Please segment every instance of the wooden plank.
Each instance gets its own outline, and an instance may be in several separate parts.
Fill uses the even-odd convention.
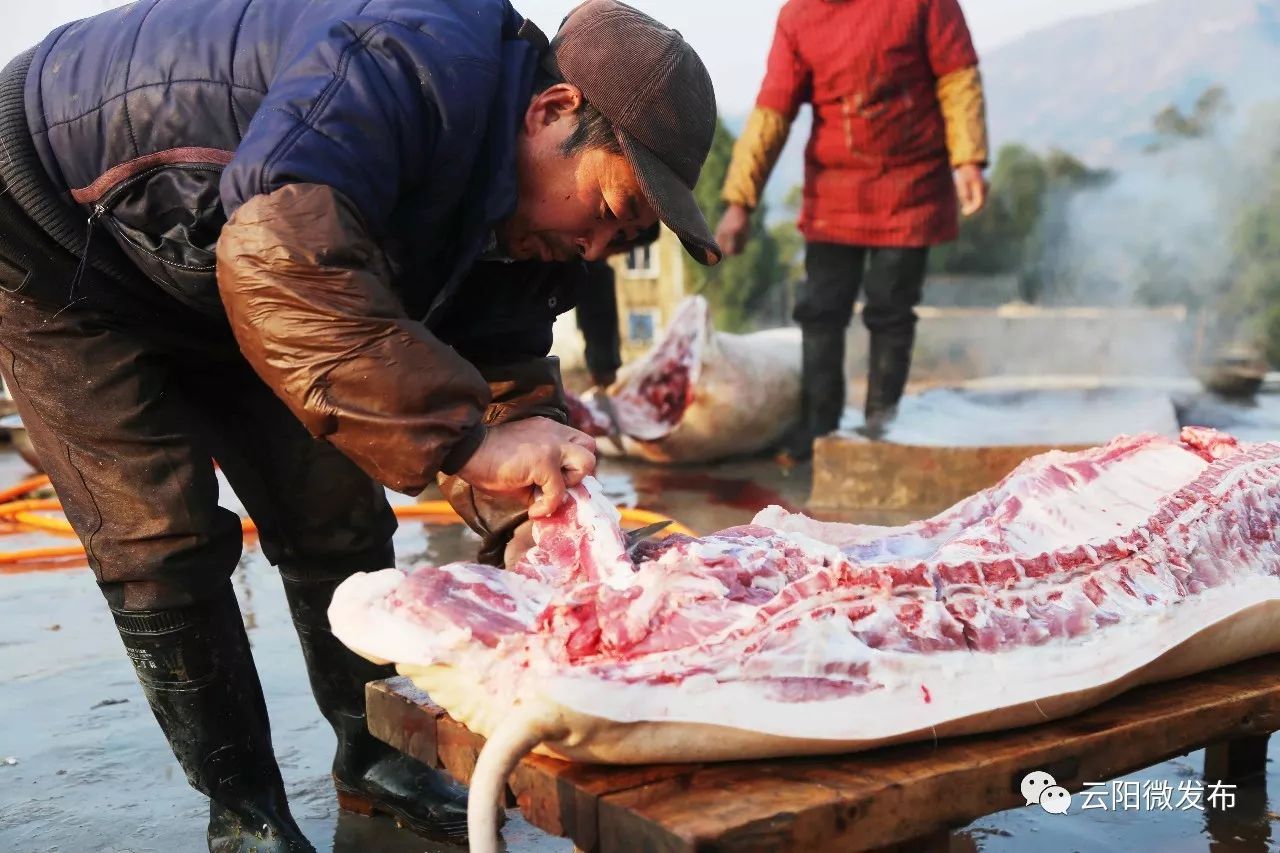
[[[606,795],[661,781],[688,776],[698,769],[699,765],[649,765],[637,767],[618,767],[578,764],[541,756],[530,756],[512,775],[511,785],[522,812],[529,822],[549,833],[572,838],[577,846],[588,851],[599,850],[600,840],[598,833],[600,799]]]
[[[1236,770],[1246,755],[1256,762],[1260,736],[1280,728],[1280,655],[1170,683],[1138,689],[1086,714],[1028,729],[891,748],[857,755],[705,765],[613,767],[574,764],[537,756],[527,758],[511,779],[516,798],[531,823],[551,833],[568,836],[585,851],[641,850],[645,851],[866,850],[912,842],[933,843],[949,829],[995,811],[1020,805],[1019,782],[1028,771],[1045,770],[1074,792],[1090,781],[1103,781],[1216,741],[1250,744],[1225,753],[1228,768]],[[370,685],[370,729],[380,738],[467,781],[482,742],[401,680]]]
[[[654,765],[631,767],[577,764],[533,754],[525,759],[512,775],[508,788],[528,822],[551,834],[573,838],[578,846],[589,851],[597,849],[597,804],[601,796],[636,786],[695,772],[699,765]],[[484,740],[447,716],[446,712],[406,678],[399,677],[368,684],[366,691],[369,730],[375,737],[433,767],[439,767],[461,782],[468,784]]]
[[[442,717],[437,725],[438,750],[440,766],[455,778],[465,783],[469,781],[474,771],[479,754],[484,744],[484,739],[446,717]]]
[[[429,766],[439,768],[464,782],[469,780],[484,740],[449,718],[445,710],[433,702],[425,692],[415,687],[408,678],[397,677],[366,685],[366,711],[369,731],[375,737]],[[507,805],[515,803],[509,789]]]
[[[986,814],[1024,804],[1018,790],[1022,776],[1033,770],[1048,770],[1064,786],[1076,792],[1088,781],[1106,780],[1194,749],[1208,742],[1280,729],[1280,657],[1271,657],[1168,684],[1142,688],[1077,717],[1022,730],[898,747],[852,756],[707,766],[686,777],[654,783],[605,796],[599,807],[601,850],[641,849],[657,851],[864,850],[896,844],[961,825]]]
[[[373,736],[431,767],[439,767],[437,734],[438,720],[447,717],[447,711],[430,701],[426,693],[416,688],[408,678],[398,677],[366,684],[366,705],[367,727]]]

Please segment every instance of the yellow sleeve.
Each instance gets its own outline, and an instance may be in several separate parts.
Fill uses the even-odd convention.
[[[735,145],[731,162],[727,172],[721,196],[728,204],[738,204],[754,210],[758,205],[765,185],[788,138],[791,121],[781,113],[765,107],[756,107],[750,115],[742,133]]]
[[[979,69],[974,65],[947,74],[938,79],[936,86],[937,95],[946,126],[946,140],[952,167],[970,164],[987,165],[989,157],[984,91]]]

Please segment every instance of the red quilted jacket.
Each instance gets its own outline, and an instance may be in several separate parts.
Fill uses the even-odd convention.
[[[805,201],[800,220],[801,230],[809,240],[883,246],[926,246],[954,239],[957,231],[957,204],[946,145],[945,126],[936,93],[937,79],[978,62],[958,0],[791,0],[782,9],[757,105],[793,117],[802,102],[813,104],[814,128],[806,152]]]

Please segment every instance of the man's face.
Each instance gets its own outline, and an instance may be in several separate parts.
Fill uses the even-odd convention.
[[[565,261],[577,257],[600,261],[622,244],[657,222],[657,214],[647,202],[629,162],[622,155],[589,147],[565,157],[561,147],[578,125],[576,113],[582,102],[581,92],[569,84],[559,84],[536,96],[527,110],[518,145],[518,201],[515,213],[497,229],[501,248],[515,260]]]

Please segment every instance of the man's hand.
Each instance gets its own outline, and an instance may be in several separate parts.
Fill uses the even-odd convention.
[[[592,380],[594,388],[607,389],[613,385],[617,378],[616,372],[611,372],[596,374],[592,374]]]
[[[534,417],[490,427],[480,447],[456,475],[477,489],[490,492],[531,492],[536,486],[542,494],[529,505],[529,516],[535,518],[544,517],[554,512],[563,502],[567,489],[577,485],[596,469],[596,441],[586,434],[543,417]]]
[[[966,164],[956,168],[954,172],[954,178],[961,209],[961,213],[965,216],[971,216],[979,212],[986,204],[988,189],[987,183],[980,166],[976,164]]]
[[[740,254],[744,249],[749,238],[751,213],[745,206],[737,204],[731,204],[727,208],[718,226],[716,233],[716,240],[727,257]]]

